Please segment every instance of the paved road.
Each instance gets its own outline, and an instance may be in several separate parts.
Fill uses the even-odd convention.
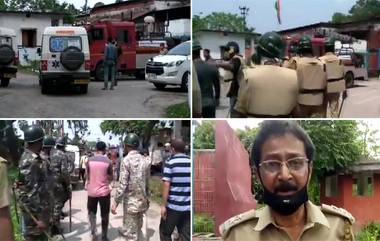
[[[73,191],[72,204],[72,232],[69,232],[69,218],[67,217],[61,221],[61,225],[64,230],[63,232],[67,241],[90,241],[90,228],[88,220],[87,206],[87,192],[83,190],[78,191]],[[149,238],[142,241],[159,241],[159,231],[158,231],[160,219],[160,208],[158,204],[151,202],[149,210],[147,212],[147,218],[144,222],[143,230],[144,236]],[[110,214],[110,221],[108,237],[109,237],[110,241],[125,241],[118,233],[118,228],[122,227],[123,207],[122,203],[118,206],[116,215]],[[97,233],[100,241],[101,231],[101,227],[100,208],[98,205],[97,226]],[[63,211],[68,211],[68,201]],[[59,239],[59,236],[54,237]]]
[[[83,95],[74,89],[58,90],[56,93],[48,95],[42,95],[38,83],[38,76],[22,73],[18,73],[17,79],[11,79],[9,87],[0,89],[0,117],[9,118],[111,118],[156,118],[165,117],[165,110],[167,106],[187,101],[187,92],[181,92],[179,88],[175,87],[169,87],[164,90],[156,90],[152,84],[144,80],[129,79],[125,78],[118,81],[118,85],[114,91],[105,91],[100,89],[103,87],[103,82],[91,82],[89,86],[88,93]]]
[[[370,78],[369,81],[356,81],[355,86],[352,88],[348,89],[348,98],[345,100],[341,116],[343,118],[371,118],[380,117],[380,80],[377,78]],[[217,108],[216,115],[217,118],[226,118],[229,113],[229,99],[225,97],[228,90],[228,83],[222,83],[221,94],[220,106]]]

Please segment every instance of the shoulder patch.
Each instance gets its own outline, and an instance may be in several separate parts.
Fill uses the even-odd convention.
[[[254,210],[249,210],[249,211],[242,213],[233,217],[232,217],[219,226],[219,232],[221,233],[222,237],[226,237],[230,230],[235,226],[241,223],[256,217],[256,211]]]
[[[350,213],[346,210],[342,208],[339,208],[333,205],[330,205],[322,204],[321,209],[322,212],[327,213],[334,215],[340,216],[346,218],[352,225],[355,221],[355,218],[353,217],[351,213]]]

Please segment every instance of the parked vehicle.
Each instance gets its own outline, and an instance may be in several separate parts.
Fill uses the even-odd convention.
[[[154,84],[157,89],[164,89],[168,85],[179,85],[184,90],[188,90],[188,83],[190,75],[190,49],[191,41],[187,41],[180,44],[172,49],[165,55],[159,55],[150,59],[146,64],[145,73],[145,78],[149,81]]]
[[[73,186],[74,187],[78,184],[79,178],[79,173],[80,165],[79,167],[80,161],[80,151],[78,146],[74,145],[66,145],[65,149],[66,153],[71,161],[74,163],[74,171],[70,174],[71,178],[71,183]]]
[[[338,56],[342,61],[344,65],[346,86],[349,87],[355,86],[354,85],[355,80],[368,80],[368,72],[366,68],[364,66],[364,56],[360,54],[355,52],[354,48],[350,47],[342,47],[338,52]]]
[[[1,79],[0,86],[3,87],[7,87],[9,84],[11,78],[16,78],[17,69],[18,61],[18,53],[16,49],[16,35],[14,30],[6,28],[0,28],[0,81]]]
[[[103,22],[97,22],[85,26],[88,32],[90,45],[91,61],[90,67],[92,76],[99,81],[103,81],[104,77],[103,62],[105,48],[108,38],[116,39],[120,57],[119,55],[117,66],[117,71],[126,74],[133,74],[138,78],[144,78],[144,71],[146,62],[151,58],[159,53],[159,47],[161,43],[166,43],[165,39],[161,37],[145,39],[136,32],[136,27],[134,22],[117,22],[105,21]]]
[[[72,85],[79,86],[81,93],[87,93],[90,80],[90,53],[88,39],[86,29],[82,27],[46,27],[42,39],[42,47],[36,51],[41,55],[40,70],[39,78],[41,87],[42,94],[47,94],[53,85]]]

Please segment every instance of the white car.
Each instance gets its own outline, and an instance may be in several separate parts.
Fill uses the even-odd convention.
[[[190,74],[190,61],[191,57],[190,53],[191,47],[191,41],[187,41],[180,44],[172,49],[165,55],[159,55],[150,59],[146,64],[145,73],[145,78],[149,81],[154,84],[157,89],[164,89],[168,85],[179,85],[184,90],[188,90],[188,85]]]

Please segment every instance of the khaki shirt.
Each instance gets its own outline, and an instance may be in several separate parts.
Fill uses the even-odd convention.
[[[238,95],[238,100],[235,106],[235,110],[242,114],[249,116],[257,116],[262,115],[271,116],[290,115],[290,114],[296,106],[298,95],[298,85],[296,71],[287,68],[271,65],[261,65],[254,68],[247,68],[244,70],[246,79],[241,83]]]
[[[298,241],[353,241],[354,237],[352,229],[352,226],[354,219],[350,213],[343,209],[338,208],[334,206],[324,205],[321,207],[316,206],[309,201],[306,204],[307,222]],[[249,211],[234,217],[228,220],[220,226],[220,231],[222,234],[223,240],[228,241],[285,241],[292,240],[284,229],[283,229],[276,224],[270,212],[270,208],[267,206],[261,209]]]
[[[0,208],[5,208],[3,207],[9,206],[9,188],[8,184],[7,167],[7,161],[1,157],[0,158]]]

